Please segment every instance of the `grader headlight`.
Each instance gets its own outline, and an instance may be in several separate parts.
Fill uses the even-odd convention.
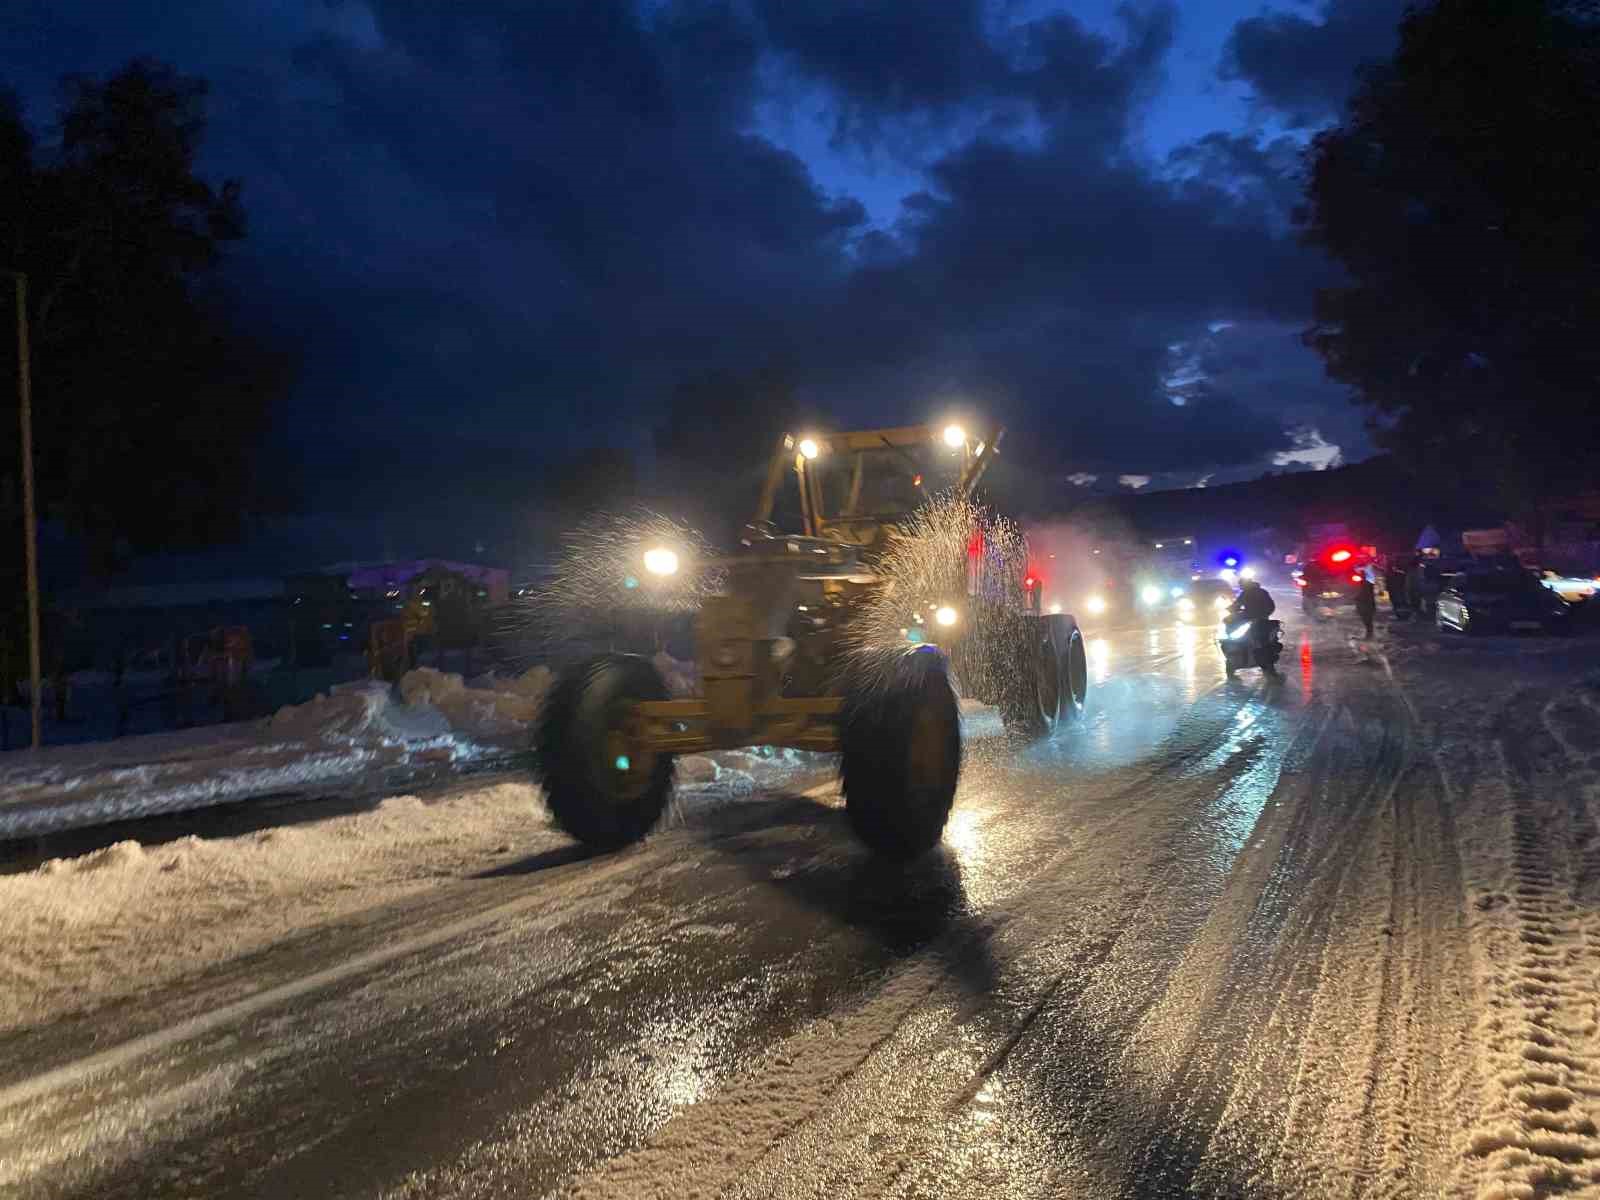
[[[642,558],[645,570],[656,577],[671,577],[679,571],[680,565],[679,557],[675,551],[667,547],[659,546],[647,550]]]

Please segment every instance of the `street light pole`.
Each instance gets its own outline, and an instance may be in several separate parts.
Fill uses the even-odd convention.
[[[40,623],[32,435],[30,349],[27,313],[27,278],[22,272],[11,272],[15,286],[19,372],[18,383],[21,435],[26,579],[30,643],[29,651],[32,747],[38,749],[42,742]]]

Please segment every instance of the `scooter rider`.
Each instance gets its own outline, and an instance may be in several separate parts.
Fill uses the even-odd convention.
[[[1265,588],[1254,579],[1243,580],[1237,597],[1229,613],[1230,620],[1244,619],[1251,622],[1249,640],[1254,648],[1265,647],[1272,637],[1268,621],[1275,610],[1275,602]],[[1277,668],[1264,658],[1261,665],[1268,676],[1277,677]]]
[[[1247,579],[1242,582],[1240,591],[1229,613],[1232,617],[1264,622],[1275,612],[1275,602],[1267,591],[1257,580]]]

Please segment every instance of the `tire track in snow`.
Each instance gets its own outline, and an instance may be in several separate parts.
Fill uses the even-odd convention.
[[[1304,1147],[1283,1140],[1293,1099],[1272,1083],[1286,1074],[1303,1087],[1312,1081],[1303,1069],[1307,1006],[1329,986],[1341,994],[1336,1016],[1348,1023],[1352,1009],[1374,1026],[1384,1006],[1370,971],[1328,971],[1329,956],[1349,925],[1359,922],[1369,901],[1365,885],[1372,866],[1362,855],[1381,819],[1407,748],[1402,727],[1398,737],[1389,722],[1357,721],[1347,701],[1331,709],[1312,756],[1314,770],[1303,788],[1268,887],[1264,889],[1245,929],[1232,937],[1219,930],[1219,945],[1232,948],[1220,987],[1200,1012],[1217,1018],[1202,1025],[1167,1087],[1183,1096],[1192,1136],[1207,1143],[1191,1185],[1215,1192],[1243,1162],[1260,1194],[1294,1194],[1303,1189],[1307,1177]],[[1323,1119],[1353,1097],[1347,1065],[1342,1088],[1312,1086],[1309,1097]],[[1340,1130],[1346,1137],[1366,1119],[1365,1101],[1341,1113]],[[1294,898],[1277,915],[1267,906],[1269,897],[1278,892]],[[1360,763],[1354,788],[1339,764],[1353,757]]]
[[[1566,781],[1547,768],[1550,760],[1565,768],[1581,767],[1583,750],[1557,731],[1549,704],[1539,709],[1543,730],[1517,730],[1517,717],[1531,697],[1517,693],[1483,729],[1479,765],[1481,802],[1503,813],[1501,827],[1509,852],[1501,859],[1498,885],[1480,895],[1477,905],[1497,918],[1483,922],[1483,969],[1492,999],[1482,1023],[1487,1073],[1494,1086],[1466,1142],[1467,1155],[1483,1164],[1478,1193],[1482,1200],[1532,1200],[1600,1187],[1600,1141],[1595,1120],[1600,1107],[1600,1049],[1595,1032],[1596,943],[1593,913],[1585,914],[1575,900],[1581,869],[1574,852],[1577,841],[1573,805],[1559,794]]]

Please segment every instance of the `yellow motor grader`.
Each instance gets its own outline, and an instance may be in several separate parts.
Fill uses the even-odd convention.
[[[1071,615],[1044,613],[1025,555],[992,562],[977,528],[952,553],[969,558],[941,577],[946,594],[929,595],[924,571],[914,586],[892,575],[921,512],[933,496],[969,498],[997,452],[1001,430],[975,438],[959,427],[914,426],[887,430],[783,436],[771,459],[756,510],[735,552],[712,563],[688,564],[671,545],[639,545],[633,562],[618,565],[630,588],[670,580],[686,568],[708,572],[719,584],[701,605],[696,622],[697,696],[675,699],[652,661],[632,655],[602,654],[564,671],[547,695],[535,739],[536,770],[554,818],[570,834],[595,848],[615,848],[639,839],[656,824],[670,795],[676,755],[760,745],[839,753],[842,787],[853,828],[875,852],[910,859],[938,843],[953,802],[963,753],[958,691],[999,707],[1008,726],[1037,736],[1082,713],[1088,681],[1082,638]]]

